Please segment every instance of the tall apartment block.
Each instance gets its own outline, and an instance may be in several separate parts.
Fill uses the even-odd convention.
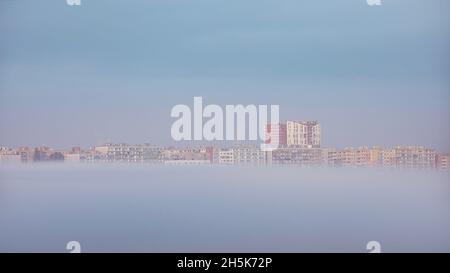
[[[307,148],[320,148],[321,140],[321,131],[320,124],[316,121],[287,121],[286,124],[287,146],[293,146]]]
[[[277,143],[281,146],[283,146],[287,145],[287,133],[286,124],[279,123],[277,124],[273,123],[275,124],[268,124],[266,127],[266,139],[265,144],[272,144]]]

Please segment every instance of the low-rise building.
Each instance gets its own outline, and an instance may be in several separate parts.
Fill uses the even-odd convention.
[[[245,165],[259,165],[264,164],[264,153],[259,147],[251,146],[236,146],[231,149],[233,153],[234,164]]]
[[[234,164],[234,151],[231,149],[221,149],[219,152],[219,164],[231,165]]]
[[[450,154],[439,154],[437,157],[437,167],[441,169],[450,169]]]
[[[21,157],[21,155],[17,154],[0,154],[0,162],[5,163],[18,163],[22,162]]]
[[[272,151],[272,156],[271,160],[272,164],[285,165],[311,166],[319,166],[323,164],[323,153],[322,149],[318,148],[310,148],[288,147],[283,147]]]
[[[396,167],[396,153],[395,149],[384,149],[381,153],[381,165],[384,167],[388,168],[392,168]]]
[[[435,168],[436,164],[436,152],[432,149],[427,148],[420,146],[411,146],[405,147],[399,146],[394,149],[395,151],[395,159],[396,167],[409,168]]]

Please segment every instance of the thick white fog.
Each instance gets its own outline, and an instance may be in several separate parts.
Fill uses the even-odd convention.
[[[368,252],[365,245],[370,241],[379,241],[383,252],[450,252],[450,173],[446,171],[426,170],[390,170],[386,169],[253,167],[122,165],[21,164],[23,165],[0,165],[0,251],[66,252],[66,242],[80,241],[83,252],[325,252]]]

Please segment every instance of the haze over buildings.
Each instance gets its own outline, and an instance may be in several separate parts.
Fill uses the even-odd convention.
[[[286,123],[270,124],[266,126],[266,144],[277,143],[277,150],[267,150],[255,145],[248,145],[233,141],[231,146],[224,140],[220,146],[213,144],[179,147],[164,147],[148,144],[131,145],[123,143],[116,144],[110,143],[98,146],[93,146],[86,151],[79,147],[74,147],[69,151],[53,149],[45,146],[41,146],[34,149],[27,147],[12,148],[0,147],[0,163],[9,162],[33,162],[58,161],[92,163],[152,163],[184,165],[214,164],[227,165],[255,165],[259,166],[282,165],[296,166],[359,167],[413,168],[428,169],[436,168],[443,169],[449,169],[450,155],[437,152],[433,149],[420,146],[398,146],[391,148],[385,148],[377,146],[370,148],[365,146],[356,148],[350,147],[344,149],[328,148],[321,148],[321,127],[317,121],[286,121]]]

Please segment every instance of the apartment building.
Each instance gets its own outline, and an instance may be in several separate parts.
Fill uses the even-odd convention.
[[[321,129],[320,124],[316,121],[286,121],[286,138],[287,146],[292,146],[304,148],[320,148],[321,140]]]
[[[272,164],[287,165],[312,166],[320,166],[323,162],[323,157],[322,153],[323,153],[322,149],[316,148],[310,148],[288,147],[283,147],[273,151],[271,155],[271,160]]]
[[[160,157],[160,148],[158,148],[148,144],[130,145],[121,143],[123,144],[106,144],[102,146],[95,147],[93,154],[89,154],[95,158],[86,158],[86,160],[96,159],[96,157],[102,158],[103,155],[106,155],[105,160],[108,162],[139,162],[158,161]]]
[[[439,154],[437,157],[437,167],[441,169],[450,169],[450,154]]]
[[[364,147],[353,148],[353,147],[346,148],[337,152],[337,161],[339,165],[344,166],[352,166],[361,167],[374,166],[378,166],[382,164],[383,149],[381,147],[377,147],[369,148],[364,146]],[[388,156],[387,152],[385,155]]]
[[[10,149],[6,147],[0,147],[0,162],[5,163],[3,162],[14,163],[18,163],[22,161],[21,155],[16,151],[14,149]]]
[[[395,149],[383,149],[381,153],[381,165],[384,167],[391,168],[396,167],[396,153]]]
[[[237,164],[247,165],[245,164],[255,165],[264,164],[264,153],[259,147],[249,146],[236,146],[231,149],[233,152],[234,163]]]
[[[338,153],[337,150],[332,148],[327,148],[329,149],[321,149],[322,151],[322,161],[324,166],[333,167],[337,166],[339,165],[338,156],[337,157]]]
[[[277,144],[280,146],[286,146],[287,144],[287,128],[286,124],[279,123],[277,124],[268,124],[266,127],[266,139],[265,144]]]
[[[231,149],[221,149],[219,152],[218,163],[221,164],[230,165],[234,164],[234,151]]]
[[[372,147],[369,151],[370,155],[370,159],[369,164],[371,166],[381,166],[382,164],[382,158],[383,148],[379,146],[374,146],[376,147]]]
[[[395,151],[395,163],[396,167],[409,168],[432,168],[436,167],[436,152],[432,149],[427,148],[420,146],[411,146],[405,147],[399,146],[394,149]]]

